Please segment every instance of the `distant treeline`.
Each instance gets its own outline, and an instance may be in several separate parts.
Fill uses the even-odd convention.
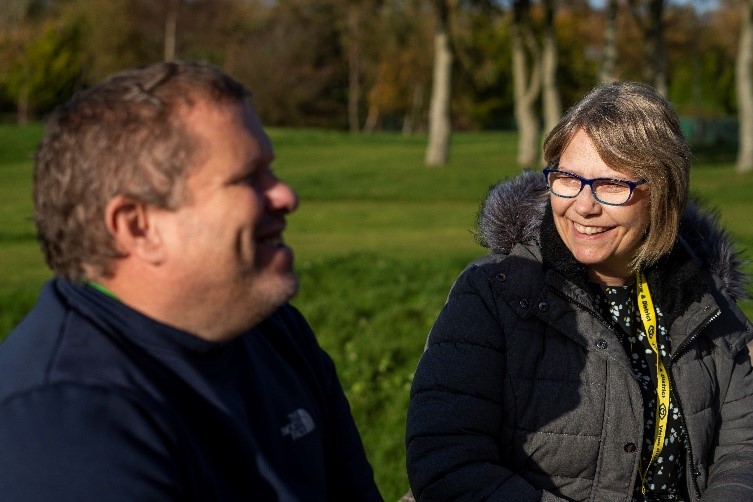
[[[309,126],[358,130],[401,129],[407,132],[426,130],[431,89],[437,2],[444,2],[451,11],[449,28],[453,58],[451,113],[454,130],[515,127],[511,34],[516,1],[404,0],[4,0],[0,13],[0,113],[14,115],[20,122],[41,116],[76,91],[121,68],[172,58],[203,60],[217,64],[250,86],[261,115],[268,125]],[[709,3],[665,3],[661,22],[665,44],[667,93],[682,115],[710,118],[737,114],[734,73],[740,14],[735,2],[725,0],[709,9]],[[608,22],[607,7],[596,8],[584,0],[559,0],[555,5],[553,27],[557,45],[556,77],[563,107],[567,107],[599,81],[604,61]],[[640,13],[649,9],[650,0],[633,0],[620,3],[616,23],[616,78],[645,81],[645,27]],[[537,36],[547,28],[546,10],[534,0],[530,1],[531,26]]]

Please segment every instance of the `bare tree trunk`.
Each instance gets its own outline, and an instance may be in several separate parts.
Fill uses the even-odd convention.
[[[360,123],[358,110],[361,91],[360,82],[360,61],[361,57],[359,31],[359,16],[358,5],[350,3],[348,7],[347,20],[348,42],[349,87],[348,88],[348,114],[349,130],[353,133],[358,133]]]
[[[739,122],[739,147],[736,166],[736,171],[740,173],[753,171],[753,0],[746,0],[742,3],[741,20],[741,30],[736,65],[736,80]]]
[[[364,126],[363,131],[368,134],[372,134],[376,130],[379,120],[380,111],[377,103],[370,103],[367,116]]]
[[[699,48],[698,40],[702,35],[703,28],[698,19],[698,12],[694,10],[693,13],[692,32],[696,34],[692,39],[691,43],[692,59],[691,69],[692,73],[692,91],[694,118],[693,136],[692,141],[698,144],[702,141],[705,134],[705,123],[703,115],[702,89],[701,80],[702,78],[700,65],[701,55]]]
[[[381,90],[383,86],[382,81],[383,77],[380,71],[376,76],[376,80],[367,96],[367,101],[368,107],[366,119],[363,128],[363,133],[370,134],[374,133],[378,126],[381,112],[380,106],[381,100]]]
[[[419,121],[423,98],[423,85],[418,82],[414,84],[410,109],[406,112],[403,123],[402,134],[405,136],[410,135],[414,132]]]
[[[538,157],[540,129],[534,106],[541,89],[541,64],[539,52],[528,22],[530,0],[515,0],[513,7],[513,22],[511,27],[514,101],[514,111],[519,134],[517,162],[520,166],[527,167],[534,165],[537,161]],[[529,76],[529,53],[531,59]]]
[[[438,166],[446,164],[449,156],[449,145],[451,133],[450,114],[452,53],[449,38],[449,8],[445,0],[436,0],[435,4],[438,11],[438,25],[434,40],[435,50],[432,89],[429,118],[429,140],[425,156],[425,164],[429,166]]]
[[[643,59],[643,78],[645,82],[653,85],[660,94],[667,97],[666,49],[664,37],[664,25],[663,20],[664,0],[648,0],[647,11],[644,20],[640,14],[639,0],[629,0],[636,21],[641,29],[644,38],[642,51]]]
[[[664,0],[650,0],[650,16],[653,27],[653,34],[654,40],[652,45],[654,46],[654,59],[653,63],[655,70],[654,78],[652,83],[656,89],[661,95],[666,97],[668,94],[667,71],[666,73],[667,64],[666,47],[664,33],[664,24],[663,20],[664,4]]]
[[[606,23],[604,35],[603,57],[600,72],[600,82],[605,84],[616,81],[617,49],[617,28],[618,0],[607,0],[606,7]]]
[[[557,81],[558,48],[554,26],[555,4],[555,0],[544,0],[545,16],[545,28],[542,59],[542,96],[544,116],[544,132],[545,134],[552,130],[562,116],[562,108]]]
[[[19,91],[17,98],[17,123],[20,125],[25,125],[29,123],[30,114],[29,109],[29,90],[28,85],[24,85]]]
[[[177,17],[180,0],[167,0],[167,9],[165,21],[164,38],[164,61],[174,60],[176,56],[176,43]]]

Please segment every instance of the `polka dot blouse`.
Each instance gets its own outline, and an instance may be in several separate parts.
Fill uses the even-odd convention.
[[[602,287],[598,296],[603,315],[613,324],[630,362],[633,375],[642,394],[644,413],[644,430],[640,464],[641,474],[646,473],[644,481],[646,492],[644,496],[641,489],[641,476],[638,475],[632,501],[637,502],[660,500],[665,501],[678,501],[687,500],[685,473],[685,453],[682,424],[679,410],[671,400],[664,445],[659,455],[646,471],[646,465],[650,462],[654,442],[657,393],[656,356],[649,344],[639,312],[635,307],[636,285],[618,287]],[[670,349],[668,336],[662,321],[663,315],[659,307],[655,305],[658,331],[657,343],[665,364],[668,365]]]

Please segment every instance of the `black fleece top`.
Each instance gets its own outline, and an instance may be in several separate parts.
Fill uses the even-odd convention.
[[[0,501],[237,500],[381,500],[346,400],[329,357],[320,349],[308,324],[293,307],[286,305],[242,337],[222,344],[208,342],[155,321],[88,286],[57,280],[47,283],[34,309],[0,347]]]

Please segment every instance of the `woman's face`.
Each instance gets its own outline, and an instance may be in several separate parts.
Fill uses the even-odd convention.
[[[588,266],[590,278],[598,283],[609,285],[623,285],[633,279],[630,263],[641,243],[649,224],[648,195],[648,185],[643,184],[635,189],[629,201],[621,206],[603,205],[596,201],[589,187],[585,186],[576,198],[566,198],[550,195],[556,228],[563,241],[578,261]],[[586,178],[614,178],[638,182],[630,175],[612,169],[602,160],[590,138],[583,130],[578,130],[561,155],[558,168]]]

